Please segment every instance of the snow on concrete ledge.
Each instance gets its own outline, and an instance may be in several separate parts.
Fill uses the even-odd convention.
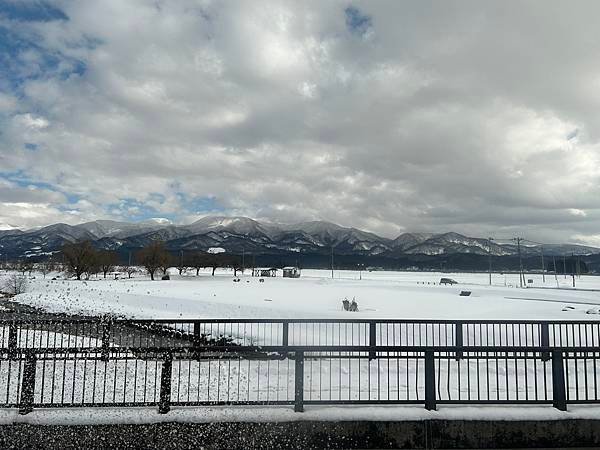
[[[20,423],[35,425],[97,425],[165,423],[169,422],[188,423],[243,422],[263,422],[326,421],[334,422],[349,421],[405,421],[438,420],[519,421],[573,420],[577,419],[600,420],[600,407],[596,405],[578,405],[569,407],[569,411],[561,412],[549,406],[439,406],[437,411],[427,411],[421,406],[346,406],[342,407],[320,406],[305,406],[305,413],[295,413],[291,407],[230,407],[175,407],[167,414],[159,414],[156,408],[144,407],[134,408],[64,408],[35,410],[27,415],[19,415],[17,409],[0,409],[0,425],[8,425]]]

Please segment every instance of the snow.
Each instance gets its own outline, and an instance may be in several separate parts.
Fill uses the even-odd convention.
[[[120,408],[96,408],[52,409],[36,410],[24,416],[18,414],[17,409],[0,409],[0,425],[23,423],[38,425],[92,425],[115,424],[148,424],[166,422],[188,423],[243,422],[344,421],[390,421],[413,420],[505,420],[509,421],[528,420],[545,420],[600,419],[600,408],[594,405],[574,405],[569,407],[569,411],[560,411],[548,406],[466,406],[444,405],[438,406],[438,411],[427,411],[420,405],[394,406],[383,405],[373,406],[348,406],[343,407],[331,406],[305,406],[304,413],[295,413],[290,406],[196,407],[172,407],[168,414],[159,414],[156,407]]]
[[[233,271],[220,270],[215,277],[210,276],[210,270],[202,271],[197,278],[194,270],[180,277],[173,270],[170,281],[151,281],[145,277],[115,280],[98,278],[87,281],[38,279],[29,281],[28,292],[17,297],[17,301],[56,312],[94,314],[109,313],[122,316],[140,318],[335,318],[460,319],[498,319],[597,320],[598,314],[586,314],[587,310],[600,308],[600,277],[582,276],[575,281],[580,290],[569,289],[571,278],[547,276],[543,285],[541,275],[526,275],[534,280],[533,287],[519,289],[517,274],[493,274],[493,286],[488,286],[488,274],[417,272],[373,272],[335,271],[333,280],[330,271],[304,269],[300,279],[266,278],[261,282],[246,272],[239,283],[232,283]],[[359,312],[346,312],[341,309],[341,299],[356,297],[359,307]],[[452,277],[460,283],[451,287],[437,285],[441,277]],[[471,290],[471,297],[459,297],[460,290]],[[557,283],[565,289],[555,289]]]
[[[207,251],[207,253],[213,254],[224,253],[227,251],[223,248],[219,247],[210,247]]]
[[[179,276],[173,270],[170,281],[151,281],[145,277],[115,280],[98,278],[87,281],[41,279],[30,280],[27,293],[16,296],[17,301],[57,312],[97,314],[109,313],[138,318],[296,318],[495,319],[598,320],[598,314],[585,314],[600,309],[600,277],[585,276],[575,279],[581,290],[570,289],[571,278],[562,277],[530,275],[534,287],[518,288],[518,274],[494,274],[491,287],[486,273],[386,272],[335,271],[332,279],[330,271],[304,269],[300,279],[266,278],[262,282],[246,273],[237,284],[232,282],[233,271],[221,270],[213,278],[208,269],[195,277],[195,271]],[[35,412],[23,418],[11,410],[0,411],[0,423],[151,423],[155,421],[197,421],[388,420],[443,418],[516,420],[536,418],[543,420],[582,418],[600,418],[600,408],[569,405],[569,412],[559,412],[548,406],[475,407],[441,406],[438,412],[429,412],[419,406],[338,407],[307,407],[305,414],[295,414],[290,407],[247,407],[175,408],[166,416],[157,415],[156,409],[87,409]],[[294,362],[288,359],[267,361],[218,359],[210,361],[178,360],[173,365],[172,401],[292,401],[294,394]],[[127,359],[112,358],[106,362],[97,363],[84,359],[38,362],[36,385],[46,387],[36,392],[36,402],[53,403],[50,386],[55,386],[55,394],[78,403],[97,401],[99,395],[106,396],[106,402],[140,402],[142,398],[157,400],[161,361],[156,359],[139,359],[127,354]],[[424,400],[424,360],[409,358],[368,360],[335,358],[316,359],[306,358],[304,399],[344,399]],[[485,359],[456,361],[451,358],[438,360],[437,376],[449,382],[437,388],[438,399],[464,399],[487,395],[492,399],[551,398],[551,377],[551,364],[499,360],[489,366]],[[9,379],[15,384],[20,365],[0,363],[0,392],[16,396],[16,386],[7,385]],[[571,379],[592,379],[595,366],[588,364],[574,366],[570,363],[565,367]],[[28,338],[47,346],[65,336],[51,332],[41,336],[34,334],[19,337],[20,346]],[[334,343],[325,323],[304,334],[325,344]],[[592,386],[568,385],[569,398],[595,396]],[[341,299],[356,297],[360,311],[353,313],[342,311]],[[290,345],[298,341],[297,331],[302,335],[302,327],[290,326]],[[454,286],[439,286],[441,277],[451,277],[460,283]],[[83,379],[103,379],[92,389],[76,381]],[[460,290],[472,290],[471,297],[459,297]],[[483,382],[481,386],[468,381],[475,376]],[[133,385],[140,376],[149,381]],[[388,339],[386,328],[379,339]],[[258,386],[256,380],[272,380]],[[69,345],[87,345],[78,341]]]

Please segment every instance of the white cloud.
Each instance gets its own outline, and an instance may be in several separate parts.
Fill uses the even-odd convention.
[[[580,44],[600,40],[600,32],[594,21],[600,5],[547,2],[544,9],[527,1],[517,10],[500,3],[461,2],[427,5],[421,2],[357,3],[360,14],[369,18],[368,33],[358,38],[347,28],[344,2],[155,2],[108,0],[100,2],[59,2],[69,21],[8,24],[16,34],[35,40],[38,50],[21,54],[22,96],[0,88],[0,132],[0,165],[5,172],[21,173],[35,182],[45,182],[81,199],[78,203],[61,198],[40,201],[13,186],[10,202],[42,206],[35,217],[26,216],[32,208],[14,206],[2,211],[0,221],[21,226],[105,216],[125,218],[150,206],[157,214],[183,221],[208,212],[187,208],[177,193],[214,198],[219,211],[285,221],[321,218],[393,236],[402,230],[459,231],[485,235],[528,234],[554,241],[577,235],[592,236],[600,225],[600,121],[597,88],[600,59],[595,47]],[[42,51],[63,60],[53,69],[43,70]],[[68,74],[77,60],[85,67],[85,72]],[[27,143],[39,146],[36,152],[24,150]]]

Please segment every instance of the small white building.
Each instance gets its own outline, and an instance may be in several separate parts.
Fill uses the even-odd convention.
[[[290,278],[299,278],[301,273],[299,268],[295,267],[285,267],[282,269],[283,273],[283,277]]]
[[[255,277],[276,277],[277,275],[277,268],[254,268],[253,271],[252,276]]]

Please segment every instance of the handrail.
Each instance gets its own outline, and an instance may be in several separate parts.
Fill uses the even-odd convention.
[[[87,323],[94,324],[109,321],[116,324],[185,324],[197,322],[206,323],[320,323],[367,323],[420,324],[600,324],[600,319],[576,320],[540,320],[524,319],[520,320],[508,319],[412,319],[366,318],[356,319],[334,318],[274,318],[270,319],[242,318],[192,318],[186,319],[176,318],[170,319],[166,318],[154,319],[136,319],[112,318],[108,316],[94,318],[85,318],[15,319],[0,319],[0,325],[15,323],[20,324],[78,324]]]

